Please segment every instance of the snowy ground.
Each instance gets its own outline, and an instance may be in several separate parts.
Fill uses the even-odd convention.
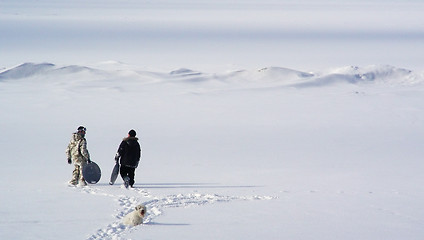
[[[297,239],[301,240],[334,239],[422,239],[424,235],[423,148],[424,124],[424,34],[422,30],[424,4],[419,1],[271,1],[159,1],[75,1],[63,3],[52,1],[8,1],[0,1],[0,113],[2,173],[0,177],[0,239]],[[88,146],[92,159],[100,165],[103,174],[99,184],[76,188],[67,186],[73,168],[66,163],[65,149],[72,133],[80,125],[86,125]],[[120,178],[114,186],[107,185],[114,162],[114,154],[121,140],[131,128],[137,129],[143,148],[143,159],[136,173],[136,188],[124,189]],[[119,220],[139,203],[147,204],[148,214],[143,225],[130,228],[122,225]]]

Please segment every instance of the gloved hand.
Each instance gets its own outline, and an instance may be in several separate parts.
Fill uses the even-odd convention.
[[[72,164],[72,162],[71,158],[68,158],[68,164]]]

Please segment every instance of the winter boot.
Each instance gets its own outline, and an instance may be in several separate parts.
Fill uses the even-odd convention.
[[[87,184],[84,178],[82,176],[79,181],[79,185],[82,186],[87,186]]]
[[[87,186],[87,183],[84,181],[80,180],[79,185],[79,186],[83,187],[81,186]]]
[[[125,177],[124,180],[124,184],[125,188],[127,188],[128,190],[130,178],[129,177]]]
[[[73,179],[68,182],[71,186],[72,185],[76,186],[78,183],[78,181],[77,181]]]

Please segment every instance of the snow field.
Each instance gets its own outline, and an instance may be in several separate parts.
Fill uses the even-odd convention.
[[[4,152],[6,171],[2,177],[4,182],[15,178],[14,187],[0,186],[9,198],[2,198],[3,214],[8,219],[1,224],[12,231],[1,231],[4,236],[24,239],[35,233],[45,240],[68,236],[80,239],[135,239],[144,238],[167,239],[172,235],[187,239],[209,238],[231,239],[238,238],[249,239],[283,237],[293,239],[337,239],[416,238],[422,235],[419,225],[424,215],[420,204],[422,197],[417,183],[421,181],[420,140],[423,132],[422,75],[418,72],[387,66],[354,67],[338,68],[328,72],[312,73],[274,67],[211,74],[182,68],[168,73],[116,67],[107,69],[90,67],[27,63],[1,71],[2,97],[1,108],[5,112],[3,130],[9,138],[2,143],[12,149],[21,140],[26,147],[16,152]],[[88,147],[93,159],[102,169],[103,176],[98,184],[82,188],[68,188],[63,185],[70,176],[72,167],[67,165],[63,153],[69,139],[62,137],[51,144],[51,138],[70,135],[82,121],[87,128]],[[136,175],[136,188],[132,190],[122,189],[120,178],[115,186],[109,186],[108,181],[117,145],[130,128],[137,128],[145,154]],[[147,204],[148,212],[144,225],[132,228],[122,226],[119,220],[139,203]],[[129,99],[133,99],[136,109],[123,107]],[[27,232],[13,231],[23,225],[29,227]],[[20,176],[17,180],[13,173],[18,171]],[[79,229],[76,236],[72,229]]]
[[[65,1],[37,0],[2,0],[0,4],[0,157],[2,161],[0,179],[0,239],[165,239],[211,239],[376,240],[423,240],[424,198],[422,187],[424,118],[423,97],[424,63],[423,2],[414,0],[299,1],[277,0],[194,1],[84,0]],[[98,184],[76,189],[66,185],[73,167],[66,163],[64,151],[71,135],[80,124],[87,127],[88,148],[93,160],[101,167],[103,175]],[[118,143],[133,128],[137,130],[143,149],[143,159],[136,173],[136,189],[122,189],[120,178],[113,187],[107,184]],[[144,225],[130,228],[121,225],[120,220],[140,202],[149,206]]]
[[[116,210],[117,214],[114,216],[116,220],[105,227],[97,230],[96,232],[87,239],[126,239],[121,237],[131,232],[136,227],[130,227],[126,226],[121,223],[122,218],[132,211],[138,204],[142,203],[147,207],[148,211],[143,221],[143,225],[155,225],[160,224],[152,220],[156,218],[169,208],[185,208],[193,206],[199,206],[223,202],[227,202],[245,200],[268,200],[275,199],[275,197],[267,196],[235,197],[237,196],[222,196],[215,194],[209,194],[195,193],[170,195],[163,197],[153,196],[148,192],[141,188],[137,188],[129,189],[130,193],[122,186],[117,189],[117,187],[90,185],[85,187],[72,187],[81,192],[103,197],[109,197],[119,204],[119,209]],[[118,189],[118,195],[110,194]],[[110,188],[115,188],[115,190],[110,190]]]

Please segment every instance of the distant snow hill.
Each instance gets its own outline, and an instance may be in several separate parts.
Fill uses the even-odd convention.
[[[389,65],[377,66],[357,67],[351,66],[327,70],[319,73],[305,72],[279,67],[268,67],[255,70],[242,70],[219,73],[204,73],[185,68],[178,69],[167,73],[142,71],[135,69],[130,69],[126,66],[109,68],[103,65],[99,65],[100,68],[74,65],[64,66],[57,66],[51,63],[25,63],[18,66],[1,70],[0,75],[0,81],[30,78],[52,80],[57,81],[73,79],[83,79],[88,80],[105,81],[110,82],[116,80],[129,79],[144,83],[184,83],[204,85],[213,88],[225,88],[225,86],[232,88],[252,88],[285,87],[303,88],[329,86],[337,84],[368,84],[373,83],[395,85],[409,85],[422,84],[424,81],[424,74],[401,68],[394,67]]]
[[[43,76],[48,76],[54,74],[58,75],[59,74],[72,74],[77,73],[83,71],[95,71],[87,67],[73,65],[62,67],[58,67],[53,64],[49,63],[43,63],[39,64],[31,63],[25,63],[18,66],[4,71],[0,73],[0,79],[18,79],[45,75]]]

